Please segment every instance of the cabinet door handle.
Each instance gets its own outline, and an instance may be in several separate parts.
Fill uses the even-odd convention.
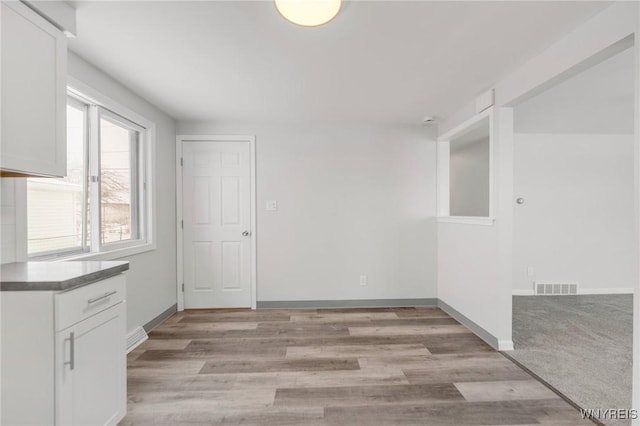
[[[70,360],[64,363],[64,365],[68,365],[70,366],[70,370],[74,370],[75,364],[75,337],[74,332],[71,332],[68,341],[69,339],[70,345]]]
[[[92,304],[98,302],[111,296],[117,293],[117,291],[110,291],[112,292],[108,292],[101,296],[93,298],[88,300],[88,304]]]

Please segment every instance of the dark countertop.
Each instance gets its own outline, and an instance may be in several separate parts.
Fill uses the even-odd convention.
[[[66,291],[117,275],[129,269],[129,261],[64,261],[60,262],[25,262],[0,265],[0,291]]]

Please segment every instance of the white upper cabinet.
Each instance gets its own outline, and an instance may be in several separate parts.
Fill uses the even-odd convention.
[[[66,86],[67,42],[65,34],[20,2],[1,2],[1,139],[0,176],[34,175],[39,176],[66,176]]]

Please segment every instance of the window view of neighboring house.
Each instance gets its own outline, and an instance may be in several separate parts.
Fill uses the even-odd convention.
[[[125,127],[115,121],[105,118],[100,119],[100,160],[101,172],[100,176],[101,190],[101,240],[103,244],[137,238],[137,227],[135,210],[135,189],[137,185],[136,163],[139,132]]]
[[[140,216],[144,208],[141,192],[145,191],[143,170],[145,166],[141,152],[145,129],[126,119],[103,108],[70,96],[67,105],[67,176],[63,178],[30,178],[27,182],[28,224],[28,256],[61,255],[88,252],[99,252],[124,243],[144,242]]]
[[[84,224],[85,220],[85,213],[88,203],[86,191],[87,122],[86,118],[87,110],[80,102],[70,99],[67,106],[67,176],[61,179],[53,178],[36,178],[28,179],[27,184],[28,214],[28,250],[29,254],[82,250],[86,244]]]

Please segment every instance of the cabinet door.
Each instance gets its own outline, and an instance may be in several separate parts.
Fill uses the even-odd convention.
[[[126,414],[126,335],[125,302],[122,302],[73,326],[56,333],[56,425],[116,425]]]
[[[1,96],[2,148],[0,158],[0,167],[4,175],[13,172],[47,176],[66,176],[66,39],[63,33],[20,2],[1,2]]]

